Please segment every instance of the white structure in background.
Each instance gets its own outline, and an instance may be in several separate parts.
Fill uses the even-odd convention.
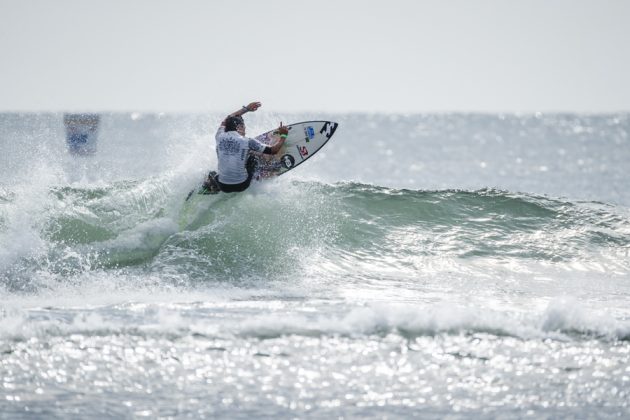
[[[70,153],[74,155],[93,155],[96,151],[98,127],[99,127],[100,117],[98,114],[64,114],[64,123],[66,134],[66,140]]]

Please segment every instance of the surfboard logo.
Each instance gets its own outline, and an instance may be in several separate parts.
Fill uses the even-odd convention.
[[[305,140],[307,143],[314,138],[315,134],[315,131],[313,127],[311,126],[307,126],[305,127],[304,128]]]
[[[284,154],[280,159],[280,161],[283,167],[287,169],[287,170],[292,168],[295,164],[295,159],[292,155],[288,154]]]
[[[324,134],[328,140],[333,135],[336,129],[338,124],[334,122],[326,122],[320,131],[320,134]]]
[[[309,154],[306,146],[302,146],[296,145],[298,151],[300,155],[303,159]]]

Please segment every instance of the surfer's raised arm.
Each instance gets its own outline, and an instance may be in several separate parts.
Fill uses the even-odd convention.
[[[226,122],[227,119],[231,117],[239,117],[248,112],[253,112],[257,110],[257,109],[261,107],[261,102],[256,101],[258,102],[252,102],[238,110],[230,114],[222,121],[221,126],[225,126]]]

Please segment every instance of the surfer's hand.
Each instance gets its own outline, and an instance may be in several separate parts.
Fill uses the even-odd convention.
[[[285,126],[282,125],[282,123],[280,123],[280,127],[278,128],[277,133],[280,135],[288,135],[289,129]]]
[[[248,111],[253,112],[257,110],[261,105],[261,102],[253,102],[249,104],[246,107]]]

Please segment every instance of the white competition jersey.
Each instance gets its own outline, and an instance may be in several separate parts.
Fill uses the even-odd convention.
[[[216,149],[218,160],[218,167],[219,181],[224,184],[238,184],[246,181],[248,174],[245,166],[250,150],[262,153],[266,146],[256,140],[241,136],[237,131],[225,132],[225,126],[220,126],[216,135]]]

